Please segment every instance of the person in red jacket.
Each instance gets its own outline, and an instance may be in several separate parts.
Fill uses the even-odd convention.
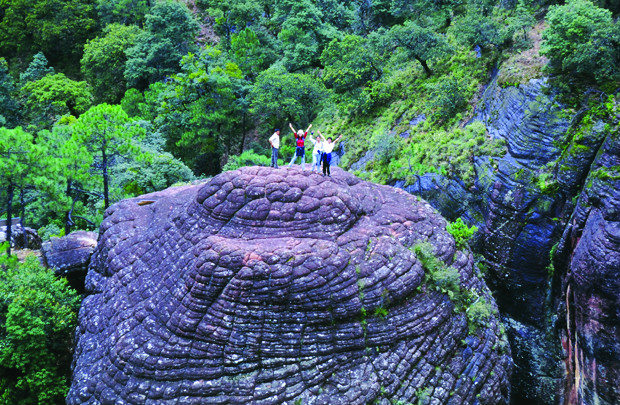
[[[312,125],[311,123],[304,133],[300,128],[297,132],[294,128],[290,122],[289,126],[293,133],[295,137],[296,141],[296,150],[294,155],[288,166],[291,167],[294,163],[297,157],[301,157],[301,164],[302,170],[305,170],[305,139]]]

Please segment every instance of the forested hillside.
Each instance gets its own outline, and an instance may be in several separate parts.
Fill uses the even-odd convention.
[[[3,176],[2,211],[19,211],[29,225],[55,233],[74,224],[79,228],[96,228],[104,208],[112,201],[220,172],[243,164],[268,162],[268,137],[274,128],[305,127],[311,123],[325,134],[343,134],[346,152],[342,164],[369,179],[384,183],[429,172],[459,175],[466,183],[472,181],[471,155],[502,155],[502,141],[488,138],[483,125],[462,126],[472,117],[473,106],[494,70],[506,63],[500,86],[514,86],[540,76],[547,60],[537,54],[545,16],[552,2],[536,1],[286,1],[128,1],[48,0],[44,1],[5,1],[0,5],[1,107]],[[548,70],[560,76],[557,87],[579,99],[578,85],[611,89],[618,73],[617,56],[618,31],[609,11],[579,1],[571,3],[576,17],[559,11],[551,13],[541,53],[551,59]],[[280,155],[286,160],[292,153],[292,137],[283,131],[284,145]],[[354,165],[370,148],[376,156],[371,162]],[[405,132],[413,121],[417,125],[408,137],[393,137],[394,133]]]
[[[615,1],[483,0],[186,0],[0,0],[0,218],[20,217],[23,224],[36,229],[44,239],[79,229],[97,230],[108,207],[119,200],[199,180],[246,165],[270,165],[269,137],[276,128],[282,129],[282,165],[294,155],[294,139],[287,127],[319,129],[325,136],[343,136],[339,165],[365,180],[423,191],[423,175],[435,176],[474,195],[480,186],[478,158],[484,155],[487,172],[504,174],[501,157],[523,157],[497,124],[504,111],[517,111],[513,99],[492,110],[486,89],[497,92],[528,88],[528,115],[552,113],[565,138],[537,141],[529,150],[554,149],[538,168],[515,169],[512,181],[523,181],[542,196],[539,205],[554,225],[553,236],[545,244],[543,269],[551,266],[551,276],[539,283],[556,283],[548,254],[567,222],[553,196],[559,193],[574,206],[589,174],[564,183],[561,176],[576,169],[570,157],[587,155],[591,164],[604,137],[593,130],[600,122],[600,134],[608,133],[618,125],[617,103],[620,80],[620,6]],[[54,379],[54,393],[36,394],[40,387],[0,382],[0,403],[12,403],[6,395],[23,396],[25,403],[59,403],[66,392],[62,382]],[[470,224],[485,222],[486,207],[473,214],[452,201],[449,208],[433,203],[450,221],[462,216]],[[0,347],[0,380],[9,365]],[[599,179],[617,181],[615,173],[598,170]],[[478,254],[490,247],[477,237]]]

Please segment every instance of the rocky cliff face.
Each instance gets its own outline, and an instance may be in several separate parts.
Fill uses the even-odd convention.
[[[568,403],[600,404],[609,405],[620,403],[620,136],[617,129],[608,133],[598,153],[578,202],[577,207],[559,245],[557,257],[558,268],[562,271],[562,296],[560,301],[563,315],[562,342],[567,354],[566,362],[568,373],[566,385]]]
[[[366,183],[336,168],[330,179],[293,169],[247,168],[219,175],[206,185],[172,189],[115,204],[107,212],[86,281],[87,295],[81,308],[72,384],[67,404],[366,404],[370,403],[507,404],[509,400],[510,352],[500,329],[493,299],[473,264],[472,254],[456,248],[454,240],[445,229],[446,222],[427,204],[399,190]]]
[[[501,88],[493,80],[477,107],[476,119],[484,122],[491,136],[506,139],[508,153],[503,157],[480,156],[475,159],[476,182],[474,187],[466,189],[460,181],[436,175],[421,176],[418,182],[405,188],[409,192],[423,196],[447,218],[461,217],[480,228],[472,247],[489,269],[486,277],[498,302],[509,336],[516,367],[512,384],[515,403],[558,404],[618,403],[620,336],[618,329],[619,288],[618,284],[619,262],[618,227],[620,198],[617,115],[613,100],[599,104],[603,98],[595,100],[593,108],[570,114],[545,91],[544,80],[534,80],[525,86]]]

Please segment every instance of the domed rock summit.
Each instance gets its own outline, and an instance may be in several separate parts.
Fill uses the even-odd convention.
[[[204,185],[177,187],[117,203],[108,209],[86,279],[87,294],[80,311],[72,382],[67,404],[408,404],[509,404],[512,362],[494,302],[468,249],[460,249],[446,229],[447,222],[426,203],[403,191],[366,182],[337,168],[330,178],[294,168],[248,167],[220,174]]]

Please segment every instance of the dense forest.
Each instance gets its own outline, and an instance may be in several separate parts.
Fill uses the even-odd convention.
[[[535,78],[548,77],[548,89],[568,112],[603,106],[615,99],[620,78],[620,26],[616,20],[620,7],[615,1],[485,0],[185,0],[0,0],[0,218],[19,217],[24,225],[38,230],[43,239],[80,229],[97,230],[109,205],[124,199],[205,178],[246,165],[270,165],[269,137],[277,127],[282,129],[281,159],[288,162],[294,151],[294,139],[286,127],[305,128],[309,125],[327,135],[343,135],[342,167],[367,180],[383,184],[412,184],[418,175],[433,173],[460,179],[467,188],[473,186],[473,156],[502,156],[506,150],[505,140],[490,137],[483,122],[469,124],[482,91],[495,74],[500,88],[522,85]],[[40,334],[56,339],[52,347],[40,341],[18,348],[14,345],[0,345],[0,404],[61,403],[64,397],[70,355],[65,350],[75,324],[76,297],[49,281],[37,281],[54,289],[43,308]],[[8,281],[0,290],[0,313],[16,298]],[[44,351],[50,368],[37,371],[29,358]],[[10,313],[28,324],[34,315],[16,311]],[[18,264],[6,257],[0,266],[15,268]],[[20,369],[20,378],[5,378],[11,369]],[[14,340],[29,334],[16,326]],[[18,283],[6,272],[0,278]],[[545,177],[536,180],[545,188]],[[30,261],[23,268],[36,268]],[[0,340],[9,335],[0,331]]]

